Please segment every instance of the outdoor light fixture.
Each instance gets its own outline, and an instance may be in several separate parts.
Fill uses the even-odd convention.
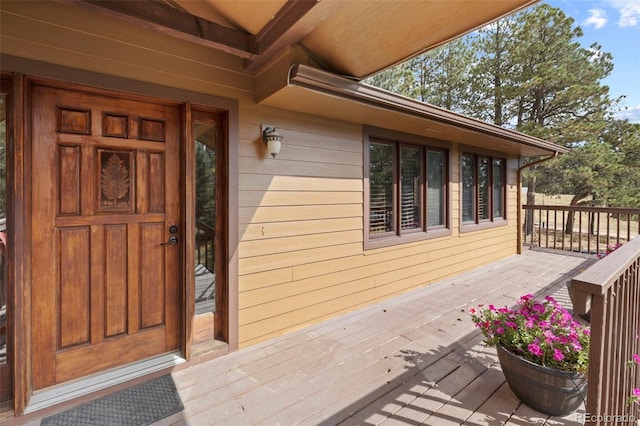
[[[281,147],[281,143],[283,139],[283,136],[279,134],[273,126],[265,126],[262,133],[263,135],[263,140],[267,146],[268,152],[275,158],[280,151]]]

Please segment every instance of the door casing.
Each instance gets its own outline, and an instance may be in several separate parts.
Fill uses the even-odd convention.
[[[11,171],[8,181],[8,222],[15,232],[8,242],[13,243],[8,250],[9,281],[13,288],[10,301],[12,315],[9,333],[12,343],[10,356],[19,359],[12,367],[14,390],[14,412],[18,417],[24,413],[33,390],[32,379],[33,373],[28,362],[34,351],[30,341],[31,332],[30,321],[31,273],[30,268],[31,254],[23,242],[29,240],[31,224],[26,217],[31,208],[28,185],[32,170],[26,159],[30,153],[27,141],[31,137],[24,112],[29,111],[28,87],[34,83],[77,88],[76,83],[95,93],[112,94],[114,89],[126,93],[125,97],[132,99],[146,99],[153,98],[178,102],[183,105],[182,123],[188,123],[191,105],[222,112],[226,118],[227,164],[225,189],[227,193],[227,215],[225,268],[227,273],[227,314],[225,332],[229,352],[238,349],[238,260],[237,256],[238,238],[237,231],[238,191],[238,127],[239,109],[237,100],[222,98],[193,91],[169,88],[151,83],[140,82],[1,54],[2,70],[11,78],[12,102],[12,113],[9,119],[12,132],[8,147],[8,167]],[[188,289],[184,286],[185,302],[181,351],[186,359],[190,358],[190,321],[186,321],[189,312]],[[187,178],[193,166],[187,159],[188,144],[183,144],[181,150],[181,180]],[[189,192],[183,184],[184,217],[189,217]],[[189,238],[185,236],[185,252],[189,252]],[[188,141],[188,126],[184,126],[183,133]],[[72,84],[60,83],[61,80],[75,82]]]

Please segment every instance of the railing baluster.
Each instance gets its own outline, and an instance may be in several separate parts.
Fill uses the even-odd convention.
[[[577,213],[579,218],[578,221],[578,237],[577,235],[578,241],[578,253],[582,253],[582,213],[583,212],[579,211]]]
[[[572,251],[574,250],[573,245],[573,230],[575,222],[575,212],[574,210],[570,210],[568,213],[569,216],[573,215],[571,222],[571,229],[567,229],[570,231],[570,240],[569,238],[570,251],[574,252]]]
[[[554,210],[554,218],[553,237],[553,248],[556,249],[557,243],[557,210]]]
[[[562,249],[564,252],[565,248],[565,237],[564,226],[566,218],[565,211],[565,209],[562,209],[562,226],[561,230],[562,240]]]
[[[538,211],[538,247],[541,247],[541,239],[542,241],[541,234],[541,227],[542,213],[542,209],[541,207]]]
[[[546,214],[545,231],[545,245],[548,249],[549,245],[549,210],[546,210]]]
[[[600,241],[600,220],[601,212],[597,212],[597,220],[596,243],[596,250],[595,248],[596,255],[600,253],[599,249]]]
[[[591,241],[593,234],[592,227],[593,229],[593,217],[592,219],[593,213],[591,212],[587,212],[587,253],[591,254]]]

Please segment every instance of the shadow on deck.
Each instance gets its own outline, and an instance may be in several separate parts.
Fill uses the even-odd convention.
[[[564,283],[595,260],[563,253],[527,251],[521,256],[516,256],[336,318],[241,351],[225,358],[175,373],[174,377],[186,407],[184,412],[164,420],[159,424],[304,425],[418,425],[481,425],[582,424],[580,417],[584,410],[563,418],[550,417],[532,410],[517,399],[506,384],[494,349],[484,347],[481,334],[474,327],[467,312],[469,306],[485,303],[511,306],[522,294],[553,295],[563,306],[571,307]]]
[[[397,297],[216,359],[173,372],[173,376],[186,410],[160,421],[157,425],[380,425],[528,425],[532,424],[569,425],[583,424],[584,407],[574,414],[561,418],[541,414],[521,403],[510,390],[500,369],[495,349],[485,347],[467,312],[468,308],[483,303],[512,306],[522,294],[551,295],[567,308],[571,307],[564,283],[596,260],[563,253],[551,253],[527,250],[523,255],[510,258]]]

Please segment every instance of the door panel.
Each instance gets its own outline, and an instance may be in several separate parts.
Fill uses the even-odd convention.
[[[181,273],[181,237],[169,233],[170,225],[180,226],[179,150],[180,112],[178,107],[38,85],[32,86],[31,157],[33,171],[32,194],[32,268],[33,380],[35,389],[45,388],[62,382],[178,349],[180,339]],[[178,237],[178,244],[164,245],[171,235]]]

